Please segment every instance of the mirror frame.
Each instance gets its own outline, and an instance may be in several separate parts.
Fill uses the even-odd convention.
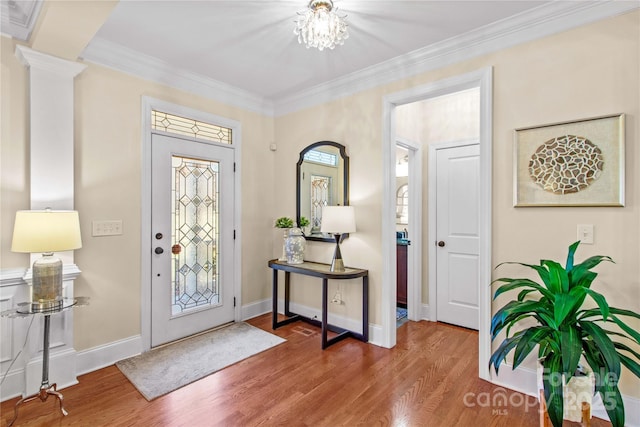
[[[302,150],[296,167],[296,223],[299,224],[301,213],[301,209],[300,205],[301,201],[301,169],[305,154],[315,148],[327,145],[332,146],[338,149],[343,162],[343,171],[344,175],[343,190],[343,206],[349,206],[349,158],[346,153],[346,148],[344,145],[331,141],[319,141],[308,146]],[[335,239],[333,235],[315,236],[305,236],[306,240],[330,242],[335,243]],[[348,237],[348,234],[344,234],[342,238]]]

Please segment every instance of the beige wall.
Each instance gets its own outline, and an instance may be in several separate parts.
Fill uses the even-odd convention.
[[[381,282],[383,261],[381,254],[382,170],[382,96],[415,86],[487,67],[494,66],[493,199],[493,265],[506,260],[536,261],[543,257],[563,259],[568,245],[576,239],[576,223],[589,223],[595,226],[595,245],[580,248],[578,258],[600,253],[614,257],[616,264],[602,266],[595,288],[605,294],[612,305],[640,311],[640,233],[639,136],[640,15],[638,11],[450,66],[274,119],[265,117],[93,65],[76,78],[76,207],[81,213],[84,247],[76,253],[76,262],[82,271],[75,293],[92,297],[92,305],[75,314],[75,345],[79,351],[140,333],[140,149],[140,96],[147,95],[237,120],[243,128],[243,274],[243,304],[270,298],[270,275],[265,267],[267,258],[279,255],[281,249],[271,225],[277,216],[295,216],[295,167],[300,150],[316,141],[331,140],[344,144],[350,157],[350,201],[356,208],[358,230],[341,246],[347,264],[369,269],[371,290],[370,321],[381,325]],[[627,113],[626,208],[512,208],[512,140],[514,128],[621,112]],[[26,256],[9,253],[9,242],[15,209],[28,208],[28,135],[26,70],[15,60],[13,43],[2,36],[2,127],[0,151],[2,164],[1,202],[2,268],[26,267]],[[90,224],[93,219],[124,219],[124,235],[113,238],[90,238]],[[343,296],[348,304],[331,309],[346,317],[359,317],[359,295],[354,286],[344,285]],[[329,261],[334,248],[329,243],[308,242],[308,259]],[[302,286],[292,294],[296,302],[317,307],[317,285],[308,291]],[[638,382],[626,379],[622,391],[640,397]],[[279,146],[275,153],[268,151],[271,141]]]
[[[29,209],[30,205],[29,185],[28,114],[29,107],[27,90],[28,76],[26,69],[17,59],[14,54],[14,44],[7,37],[0,37],[1,46],[0,103],[0,184],[1,188],[0,197],[0,268],[23,267],[29,263],[29,254],[10,253],[11,241],[15,212],[21,209]]]

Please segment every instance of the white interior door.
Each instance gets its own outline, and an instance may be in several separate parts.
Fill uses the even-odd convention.
[[[152,243],[151,324],[151,345],[156,346],[185,337],[234,320],[233,273],[234,269],[233,228],[234,191],[233,186],[233,149],[227,147],[162,135],[154,134],[152,138],[152,202],[151,239]]]
[[[477,330],[479,323],[478,297],[479,293],[479,205],[479,144],[437,149],[437,205],[436,209],[437,235],[437,320]]]

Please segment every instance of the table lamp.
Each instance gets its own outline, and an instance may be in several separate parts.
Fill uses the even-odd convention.
[[[336,246],[333,259],[331,265],[330,271],[335,272],[345,271],[344,264],[340,249],[340,241],[343,234],[356,232],[355,215],[355,211],[353,206],[324,206],[322,212],[321,232],[333,234],[336,242]]]
[[[43,210],[17,211],[15,220],[11,250],[15,252],[30,253],[42,253],[42,257],[34,261],[32,272],[32,310],[41,312],[58,308],[62,306],[62,273],[63,265],[62,260],[54,256],[54,252],[73,250],[82,247],[78,211],[58,211],[47,209]]]

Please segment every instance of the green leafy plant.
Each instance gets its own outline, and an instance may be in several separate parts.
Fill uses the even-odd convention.
[[[563,376],[566,383],[574,374],[583,356],[596,377],[596,390],[601,396],[610,420],[614,427],[623,427],[625,420],[623,401],[618,386],[622,364],[640,379],[640,353],[629,347],[640,344],[640,334],[620,319],[626,316],[640,319],[640,315],[634,312],[609,306],[603,295],[591,289],[591,285],[598,274],[591,270],[603,261],[614,262],[609,256],[593,256],[578,264],[574,264],[574,255],[580,241],[572,244],[569,248],[565,268],[553,260],[541,260],[539,266],[516,262],[502,263],[519,265],[535,270],[542,283],[525,278],[500,278],[491,282],[500,284],[494,295],[494,299],[505,292],[518,291],[517,298],[509,302],[497,311],[492,318],[491,333],[493,341],[506,327],[506,337],[491,357],[489,367],[493,365],[497,373],[500,365],[513,349],[513,369],[520,365],[527,355],[538,345],[538,357],[544,369],[543,384],[548,413],[554,427],[561,427],[563,420]],[[525,320],[534,320],[536,324],[511,334],[511,328]],[[595,304],[595,308],[582,307],[588,296]]]
[[[278,228],[292,228],[294,225],[294,220],[288,217],[279,217],[275,222],[275,227]]]
[[[301,227],[305,227],[309,225],[310,223],[310,222],[306,217],[302,216],[301,216],[299,220],[299,226]]]

